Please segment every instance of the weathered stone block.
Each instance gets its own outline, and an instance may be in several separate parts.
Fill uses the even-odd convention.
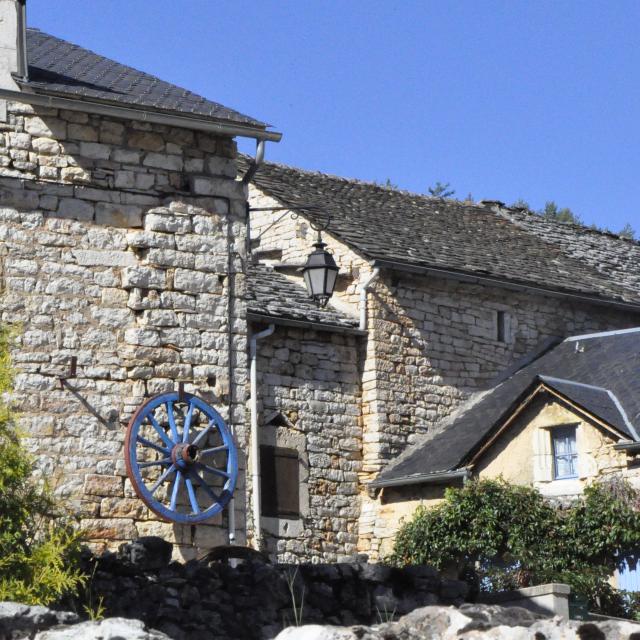
[[[98,203],[96,207],[96,223],[110,226],[126,228],[142,226],[142,208],[136,205],[129,205],[105,203]]]
[[[183,291],[195,293],[200,292],[206,292],[211,293],[220,291],[222,287],[217,275],[192,270],[182,269],[176,269],[174,279],[174,288],[179,291]]]
[[[155,133],[143,131],[133,131],[128,135],[127,142],[128,146],[130,147],[143,149],[149,151],[162,151],[165,147],[165,143],[163,137],[160,135]]]
[[[97,142],[98,136],[96,128],[90,125],[73,123],[68,125],[68,137],[73,140],[89,142]]]
[[[59,202],[57,213],[62,217],[86,221],[93,220],[94,216],[94,205],[86,201],[73,198],[61,198]]]
[[[60,153],[60,146],[58,142],[50,138],[41,137],[39,138],[34,138],[31,143],[33,148],[40,154],[47,154],[54,155]]]
[[[130,252],[109,250],[109,251],[86,250],[74,249],[72,253],[76,259],[77,263],[84,266],[132,266],[137,265],[138,261],[134,254]]]
[[[25,117],[25,130],[30,134],[36,136],[52,138],[58,140],[62,140],[66,138],[67,128],[67,123],[61,120],[51,117],[41,118],[38,116]]]
[[[131,540],[137,538],[137,532],[134,523],[132,519],[116,518],[102,518],[98,519],[82,519],[80,525],[89,540]]]
[[[170,171],[182,171],[183,167],[183,161],[182,157],[175,155],[170,155],[158,153],[149,153],[143,161],[143,165],[146,166],[163,169]]]
[[[111,152],[111,147],[100,143],[90,142],[80,142],[80,154],[86,158],[98,160],[108,160]]]
[[[145,216],[144,227],[146,231],[153,231],[166,232],[179,234],[190,233],[192,226],[190,216],[172,214],[167,212],[162,212],[157,210],[148,212]]]
[[[84,493],[89,495],[102,496],[123,497],[123,482],[122,478],[115,476],[92,474],[86,474],[84,482]]]
[[[139,498],[108,497],[101,499],[100,506],[100,516],[104,518],[128,518],[139,519],[144,515],[146,508],[143,502]]]
[[[162,289],[166,287],[166,271],[147,267],[136,266],[138,267],[129,267],[124,270],[122,274],[122,288]]]

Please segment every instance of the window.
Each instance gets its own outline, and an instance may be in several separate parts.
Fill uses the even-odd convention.
[[[622,571],[616,571],[617,585],[619,589],[634,592],[640,591],[640,573],[638,565],[631,567],[629,562],[625,561]]]
[[[505,343],[507,342],[508,324],[507,316],[506,312],[502,311],[496,311],[496,339],[498,342]]]
[[[565,479],[574,478],[578,477],[577,468],[576,426],[568,426],[566,427],[556,427],[551,432],[554,467],[554,479]]]
[[[300,514],[300,502],[299,489],[300,485],[299,470],[299,459],[297,450],[263,445],[260,449],[262,515],[269,517],[282,517],[297,518]]]

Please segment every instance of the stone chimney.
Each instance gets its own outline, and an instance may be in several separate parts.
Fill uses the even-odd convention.
[[[26,0],[0,0],[0,89],[20,90],[14,79],[14,76],[27,77],[26,37]]]

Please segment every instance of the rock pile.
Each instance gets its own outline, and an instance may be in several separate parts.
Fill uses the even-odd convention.
[[[626,621],[586,622],[564,620],[558,617],[549,619],[519,607],[505,608],[493,605],[479,605],[465,604],[459,608],[436,606],[422,607],[397,620],[370,627],[354,626],[348,628],[314,625],[287,628],[278,635],[277,640],[484,640],[640,640],[640,625]]]

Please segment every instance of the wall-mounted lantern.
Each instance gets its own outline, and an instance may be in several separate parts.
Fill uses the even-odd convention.
[[[326,250],[327,244],[322,241],[321,232],[327,229],[331,217],[329,213],[322,212],[326,219],[324,224],[310,222],[310,226],[317,231],[317,241],[313,244],[314,250],[309,255],[305,264],[301,269],[309,296],[321,307],[325,307],[334,291],[339,269],[331,253]],[[249,212],[256,211],[286,211],[294,218],[298,217],[298,213],[292,211],[292,206],[283,206],[279,207],[249,207]],[[297,205],[297,209],[311,210],[322,210],[318,205]]]
[[[302,269],[303,276],[307,290],[310,296],[320,307],[324,307],[333,294],[339,269],[333,257],[326,249],[327,244],[323,242],[319,231],[317,242],[313,245],[315,249],[308,257],[305,265]]]

